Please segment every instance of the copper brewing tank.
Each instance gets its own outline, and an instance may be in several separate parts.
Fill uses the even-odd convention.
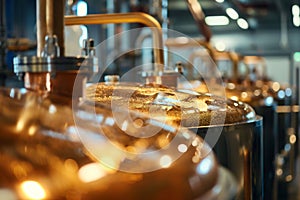
[[[137,113],[129,112],[132,120],[126,119],[122,123],[127,123],[127,127],[119,127],[110,108],[102,105],[91,106],[90,104],[83,104],[72,110],[70,104],[70,99],[54,95],[42,96],[24,89],[16,89],[0,88],[0,101],[1,105],[0,121],[2,133],[1,137],[0,160],[6,164],[1,165],[1,198],[24,199],[96,199],[100,197],[104,199],[163,199],[167,198],[178,199],[231,199],[236,189],[235,181],[227,170],[219,167],[213,153],[210,148],[202,139],[186,129],[179,129],[159,122]],[[156,135],[146,138],[138,138],[128,134],[138,134],[145,128],[158,130]],[[123,111],[120,109],[114,113],[117,117],[124,115]],[[100,155],[109,156],[109,161]],[[150,156],[141,156],[144,152]],[[125,154],[118,154],[120,149]],[[139,126],[133,124],[138,121]]]
[[[113,109],[124,108],[146,114],[165,123],[187,128],[193,131],[205,139],[213,148],[219,163],[233,173],[235,178],[238,183],[238,192],[234,199],[263,199],[263,181],[262,144],[263,140],[262,127],[262,118],[256,115],[253,109],[245,103],[231,100],[226,100],[221,97],[189,91],[178,91],[171,88],[155,84],[140,84],[115,82],[113,83],[98,83],[87,88],[86,99],[89,102],[95,102],[109,105]]]
[[[38,52],[37,57],[29,57],[15,58],[15,71],[18,75],[25,73],[25,81],[27,89],[0,89],[0,101],[3,106],[0,115],[3,130],[0,152],[2,161],[11,164],[2,166],[3,175],[0,181],[1,186],[8,193],[4,193],[14,199],[96,199],[100,197],[104,199],[163,199],[167,198],[178,199],[228,199],[233,197],[236,191],[236,182],[229,171],[219,166],[210,148],[202,139],[191,132],[174,126],[164,124],[141,114],[130,112],[132,121],[121,117],[126,110],[121,109],[113,112],[110,108],[99,104],[94,106],[86,102],[81,102],[79,97],[84,96],[84,90],[85,80],[97,70],[94,64],[90,65],[82,71],[77,69],[84,63],[81,58],[74,58],[64,57],[63,50],[63,25],[117,23],[124,22],[131,23],[138,22],[153,26],[158,26],[149,15],[141,13],[134,13],[91,15],[84,17],[63,17],[62,6],[59,6],[58,14],[54,12],[56,5],[64,1],[38,0],[37,12],[38,20]],[[154,70],[154,76],[160,75],[163,70],[160,27],[152,29],[156,47],[154,50],[155,58],[160,65]],[[60,48],[61,54],[42,56],[45,35],[49,35],[53,39],[55,34],[61,43]],[[82,91],[72,100],[74,81],[77,76],[82,76],[79,82],[82,87]],[[136,137],[143,132],[144,127],[153,130],[158,130],[154,136],[143,138]],[[83,60],[91,59],[93,64],[95,57],[88,55]],[[115,115],[121,118],[122,126],[118,124]],[[56,21],[54,16],[58,17],[59,27],[54,26]]]

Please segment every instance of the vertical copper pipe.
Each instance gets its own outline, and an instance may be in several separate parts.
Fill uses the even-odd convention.
[[[45,43],[45,37],[47,34],[52,35],[56,35],[58,39],[58,43],[60,48],[60,55],[64,57],[64,16],[65,0],[37,0],[37,20],[37,47],[38,45],[37,52],[37,56],[41,56],[41,51],[42,53]]]
[[[45,0],[47,1],[46,6],[46,16],[47,30],[47,34],[50,35],[56,35],[58,39],[58,44],[60,48],[60,56],[64,56],[64,16],[65,0]]]
[[[209,42],[211,38],[212,34],[211,31],[205,22],[205,16],[200,4],[198,1],[199,0],[186,0],[188,7],[194,19],[195,20],[200,31],[204,36],[207,42]]]
[[[54,4],[54,0],[46,0],[46,19],[47,31],[47,35],[52,35],[54,34],[53,29],[54,28],[53,25],[54,12],[53,8],[54,8],[53,2]]]
[[[53,34],[55,34],[57,36],[58,40],[58,44],[60,48],[60,56],[64,56],[65,49],[64,42],[64,22],[65,4],[65,0],[52,0],[53,2]]]
[[[65,0],[36,0],[36,13],[37,35],[37,56],[40,57],[45,45],[45,37],[47,34],[52,35],[57,35],[60,48],[60,55],[63,56],[64,54],[64,11],[65,5],[64,7]],[[48,92],[51,90],[50,79],[50,73],[26,73],[24,80],[26,88],[41,92]]]
[[[40,57],[44,47],[45,43],[46,29],[46,0],[36,0],[36,5],[37,5],[36,9],[36,13],[37,33],[37,56]]]
[[[239,74],[238,70],[239,64],[239,55],[237,53],[233,52],[229,52],[229,56],[232,62],[233,72],[233,77],[235,80],[238,79]]]

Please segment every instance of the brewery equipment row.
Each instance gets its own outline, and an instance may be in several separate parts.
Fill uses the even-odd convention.
[[[24,84],[23,88],[9,87],[0,88],[1,113],[0,155],[2,175],[0,177],[0,197],[6,199],[195,199],[277,199],[280,185],[294,180],[297,154],[298,116],[299,109],[293,87],[284,87],[266,76],[266,65],[263,57],[243,56],[233,52],[221,52],[214,49],[210,43],[211,32],[204,22],[201,7],[196,1],[186,1],[206,40],[201,40],[181,36],[164,38],[166,34],[157,20],[147,13],[139,12],[101,14],[92,14],[84,16],[64,16],[65,0],[37,0],[37,53],[33,56],[16,56],[13,60],[15,74]],[[83,40],[81,55],[65,56],[64,27],[74,25],[112,24],[139,23],[151,28],[153,63],[146,66],[133,66],[130,72],[123,74],[106,74],[106,69],[101,68],[101,57],[106,56],[101,45],[95,45],[93,38]],[[193,47],[187,59],[174,63],[172,57],[180,55],[180,51]]]

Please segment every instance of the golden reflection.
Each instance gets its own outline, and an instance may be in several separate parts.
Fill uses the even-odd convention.
[[[288,175],[285,179],[288,183],[289,182],[293,180],[293,176],[292,175]]]
[[[145,139],[141,139],[137,140],[134,144],[135,148],[139,151],[141,152],[145,149],[146,149],[149,144],[149,142]]]
[[[290,143],[293,144],[296,142],[296,136],[295,135],[291,135],[289,138]]]
[[[18,120],[20,121],[17,122],[16,128],[17,133],[18,132],[22,131],[25,125],[25,123],[23,119],[22,118]]]
[[[31,137],[32,136],[36,133],[37,129],[37,127],[33,125],[29,127],[31,128],[28,129],[28,133]]]
[[[138,153],[136,148],[133,146],[127,146],[126,149],[127,152],[134,154]]]
[[[79,169],[78,173],[79,179],[83,182],[87,183],[95,181],[107,175],[106,171],[103,169],[99,163],[92,163],[85,165]]]
[[[281,169],[277,169],[276,171],[276,175],[279,176],[281,176],[283,174],[283,170]]]
[[[267,91],[263,91],[262,94],[264,98],[265,96],[265,98],[269,96],[269,93]]]
[[[67,159],[66,161],[65,159],[64,165],[66,169],[72,172],[76,172],[78,169],[78,165],[76,161],[72,159]]]
[[[240,99],[236,96],[231,96],[230,99],[236,101],[238,101]]]
[[[204,101],[198,100],[200,101],[197,101],[195,106],[198,106],[196,107],[197,109],[198,107],[199,111],[207,112],[208,110],[208,106]]]
[[[197,138],[195,138],[192,143],[192,146],[195,147],[197,146],[201,143],[199,139]]]
[[[233,83],[228,83],[227,87],[229,87],[227,88],[231,90],[235,89],[235,84]]]
[[[27,172],[30,168],[30,166],[25,164],[24,162],[24,164],[17,162],[12,162],[11,165],[12,170],[15,176],[20,179],[25,177],[27,176]]]
[[[160,137],[159,135],[157,139],[157,143],[160,149],[161,148],[162,148],[166,146],[170,143],[170,139],[164,135],[160,135]]]
[[[192,162],[195,163],[199,163],[201,159],[201,150],[199,146],[197,146],[194,156],[192,158]]]
[[[194,155],[192,158],[192,162],[195,163],[201,162],[200,161],[201,159],[199,155]]]
[[[134,127],[138,128],[142,128],[144,124],[144,123],[143,119],[135,119],[133,124],[134,126]]]
[[[92,182],[98,180],[102,178],[108,174],[108,172],[101,164],[97,163],[90,163],[88,164],[83,166],[79,169],[78,174],[79,177],[81,181],[87,183]]]
[[[241,95],[242,98],[244,99],[248,97],[248,96],[247,92],[242,92]]]
[[[139,181],[142,181],[143,179],[143,175],[141,174],[128,174],[127,177],[127,181],[130,183],[135,183]]]
[[[257,96],[259,96],[261,93],[261,91],[257,89],[257,90],[254,91],[254,95]]]
[[[36,199],[34,200],[45,199],[46,197],[46,192],[40,183],[39,183],[35,181],[29,180],[21,183],[20,187],[25,199]]]
[[[280,87],[280,84],[278,82],[274,82],[272,85],[273,92],[274,90],[275,92],[279,91]]]

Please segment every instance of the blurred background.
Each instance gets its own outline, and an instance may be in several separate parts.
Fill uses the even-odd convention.
[[[300,66],[300,47],[299,30],[300,26],[299,7],[299,0],[293,0],[289,1],[283,0],[199,0],[206,17],[205,19],[212,33],[211,44],[217,49],[221,51],[233,51],[243,55],[247,55],[264,56],[267,67],[267,75],[272,79],[282,83],[294,83],[295,77],[293,76],[295,68]],[[66,8],[66,14],[82,15],[104,13],[112,13],[140,11],[149,13],[162,23],[163,28],[168,28],[179,32],[193,38],[202,38],[203,36],[199,30],[195,21],[191,13],[188,8],[186,1],[180,0],[133,0],[129,1],[121,0],[82,0],[78,1],[69,1],[70,8]],[[36,0],[11,0],[5,2],[4,6],[5,16],[2,16],[2,26],[5,21],[5,31],[3,28],[1,37],[8,38],[8,45],[5,58],[1,64],[2,69],[9,75],[12,70],[12,58],[17,55],[34,55],[36,48],[33,47],[36,43]],[[82,38],[87,37],[87,35],[95,40],[95,44],[99,44],[102,41],[122,30],[127,30],[142,26],[135,24],[131,25],[125,24],[118,25],[112,24],[107,25],[99,25],[81,26],[79,30],[74,30],[82,34]],[[130,45],[135,43],[136,37],[132,37],[119,41],[120,44],[118,48],[125,49]],[[119,44],[110,44],[109,48],[113,48]],[[68,36],[66,42],[68,47]]]

